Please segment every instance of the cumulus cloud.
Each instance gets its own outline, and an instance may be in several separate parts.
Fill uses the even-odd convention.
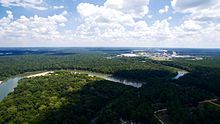
[[[80,17],[75,28],[70,29],[71,26],[66,26],[71,20],[67,19],[68,12],[64,11],[60,14],[45,17],[41,17],[36,15],[32,17],[21,16],[15,19],[11,11],[7,11],[7,16],[0,18],[0,42],[5,41],[12,41],[20,42],[27,41],[31,42],[35,41],[39,42],[49,40],[51,44],[57,44],[62,45],[64,44],[69,45],[86,46],[84,45],[99,46],[138,46],[177,47],[175,46],[184,47],[190,47],[199,45],[203,47],[207,45],[211,47],[213,46],[220,45],[220,27],[219,23],[220,17],[219,11],[220,0],[209,0],[205,1],[197,0],[192,1],[190,0],[172,0],[172,5],[173,9],[169,9],[169,6],[165,6],[158,12],[162,14],[173,10],[177,13],[182,13],[183,16],[178,24],[171,22],[177,19],[171,13],[171,15],[162,19],[148,13],[149,0],[106,0],[103,5],[99,5],[88,3],[81,3],[77,5],[76,10]],[[62,9],[64,6],[53,6],[53,9]],[[149,23],[145,20],[150,20]],[[41,2],[42,0],[37,1]]]
[[[67,21],[68,21],[66,17],[65,16],[66,12],[62,12],[64,13],[58,15],[48,16],[47,18],[43,17],[38,17],[40,16],[36,15],[32,17],[20,16],[20,18],[16,19],[13,18],[13,14],[11,11],[7,11],[7,16],[0,19],[0,39],[17,40],[22,39],[20,40],[27,39],[31,40],[29,39],[35,40],[33,39],[44,40],[56,40],[56,39],[61,37],[60,33],[58,30],[59,26],[64,26]]]
[[[149,0],[137,0],[139,1],[135,0],[108,0],[104,3],[104,7],[113,9],[118,10],[126,14],[128,14],[132,16],[133,17],[141,17],[145,16],[148,12],[149,10],[148,6],[149,2]]]
[[[20,6],[26,8],[31,8],[39,10],[45,10],[47,9],[46,4],[43,0],[0,0],[0,3],[3,4],[1,5],[6,7],[13,6]]]
[[[186,20],[188,21],[184,21],[182,25],[181,23],[181,28],[188,30],[198,30],[202,29],[202,26],[199,24],[200,23],[192,20]]]
[[[212,47],[216,47],[217,44],[218,46],[220,41],[219,38],[218,38],[220,34],[219,30],[217,30],[219,21],[220,19],[220,12],[219,14],[220,8],[220,0],[171,0],[171,4],[175,12],[181,13],[185,14],[182,24],[179,25],[181,26],[177,26],[172,29],[173,31],[174,36],[178,39],[178,41],[186,42],[185,45],[188,41],[193,47],[193,45],[198,46],[202,45],[203,47],[208,46]]]
[[[82,18],[86,20],[84,21],[91,20],[92,20],[98,23],[116,23],[125,24],[129,25],[134,23],[134,21],[131,15],[122,13],[123,12],[114,9],[108,8],[106,8],[102,6],[96,6],[92,4],[86,3],[82,3],[78,5],[77,10],[80,14]]]
[[[171,4],[173,8],[176,12],[185,13],[191,14],[189,18],[201,20],[209,20],[217,18],[220,18],[220,0],[183,0],[172,0]]]
[[[85,38],[87,36],[92,37],[90,36],[95,37],[99,36],[99,38],[103,39],[107,38],[111,39],[116,39],[120,37],[122,38],[129,37],[131,32],[127,32],[128,28],[133,29],[134,29],[137,23],[134,19],[142,19],[148,12],[148,7],[149,1],[147,0],[138,0],[140,1],[132,0],[107,0],[104,4],[103,6],[100,6],[88,3],[80,3],[77,7],[77,11],[80,15],[82,17],[83,23],[79,26],[78,27],[75,33],[81,36],[84,35]],[[147,25],[142,25],[145,26]]]
[[[217,42],[220,41],[214,37],[220,33],[219,30],[216,30],[216,24],[211,22],[209,23],[194,19],[191,14],[196,14],[192,11],[190,15],[186,15],[184,18],[182,24],[175,26],[171,26],[169,21],[173,20],[172,19],[172,15],[162,20],[157,20],[151,25],[147,24],[147,23],[144,19],[144,17],[152,18],[152,15],[147,15],[147,11],[144,11],[144,9],[136,9],[136,5],[131,5],[137,1],[128,3],[122,0],[117,1],[113,0],[107,0],[103,6],[86,3],[82,3],[77,6],[77,12],[81,15],[82,22],[77,28],[77,29],[71,32],[75,37],[79,36],[80,38],[87,39],[91,39],[99,41],[117,43],[124,41],[131,41],[135,44],[140,43],[166,45],[166,44],[171,45],[181,44],[182,48],[185,44],[185,47],[188,47],[187,44],[197,43],[201,43],[205,44],[204,39],[208,40],[212,39],[212,42]],[[172,0],[172,5],[176,12],[186,13],[185,12],[187,8],[184,7],[183,11],[176,6],[185,2],[180,3],[176,0]],[[159,10],[161,14],[169,11],[169,6],[165,6],[163,9]],[[148,6],[149,1],[142,2],[137,2],[141,6]],[[212,33],[212,38],[207,39],[209,33]],[[189,5],[192,9],[194,4],[186,4],[185,6]],[[203,7],[199,7],[205,10],[208,8]],[[143,5],[143,3],[147,3],[147,4]],[[143,14],[139,14],[142,12]]]
[[[161,14],[165,13],[169,11],[169,6],[165,5],[167,6],[164,6],[164,8],[160,9],[159,12]]]

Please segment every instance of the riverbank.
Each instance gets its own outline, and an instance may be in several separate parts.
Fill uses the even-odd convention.
[[[25,76],[25,78],[29,78],[34,77],[44,76],[54,73],[54,71],[46,71],[48,72],[37,73],[39,74],[34,74],[27,76]]]
[[[29,72],[22,74],[16,75],[18,76],[14,76],[3,82],[2,80],[0,83],[1,84],[2,82],[2,85],[0,87],[0,93],[1,93],[0,97],[0,101],[6,96],[7,96],[8,93],[13,92],[14,88],[18,85],[18,81],[23,78],[29,78],[43,76],[51,75],[52,73],[56,73],[56,71],[63,71],[61,70],[52,70],[54,71],[38,72]],[[70,71],[76,73],[83,74],[87,74],[88,76],[92,76],[117,83],[118,83],[129,86],[136,88],[140,88],[145,84],[147,84],[144,82],[136,81],[120,78],[115,77],[110,74],[106,74],[93,72],[89,71],[81,70],[64,70],[66,71]],[[179,71],[177,75],[172,79],[177,79],[183,76],[189,72],[186,71]]]
[[[4,82],[0,87],[0,101],[5,97],[9,94],[7,93],[13,92],[14,88],[16,88],[20,79],[25,78],[29,78],[43,76],[52,75],[50,74],[56,73],[56,71],[60,71],[62,70],[57,70],[55,71],[38,72],[29,72],[22,74],[20,74],[16,76],[14,76],[5,81]],[[92,76],[100,78],[104,80],[113,81],[111,82],[119,83],[136,88],[138,88],[142,87],[143,83],[144,82],[136,82],[124,79],[116,78],[109,74],[95,73],[95,72],[79,70],[64,70],[66,71],[70,71],[74,73],[85,74],[89,75],[87,76]]]
[[[8,78],[7,80],[1,81],[0,82],[1,86],[0,84],[0,101],[4,99],[9,93],[14,91],[14,88],[16,88],[20,79],[25,78],[29,78],[41,76],[51,75],[50,74],[55,72],[53,71],[48,71],[44,72],[40,71],[42,72],[28,72],[23,74],[19,74],[15,76]]]

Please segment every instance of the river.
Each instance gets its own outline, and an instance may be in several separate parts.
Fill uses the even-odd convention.
[[[187,71],[178,71],[176,76],[172,78],[172,79],[176,80],[174,79],[180,79],[178,78],[182,77],[188,73]]]
[[[18,81],[23,77],[18,76],[17,77],[13,77],[13,78],[7,80],[7,81],[0,84],[0,101],[5,97],[11,92],[13,92],[15,87],[17,87],[18,83]]]
[[[49,72],[44,72],[43,73],[33,74],[35,75],[23,76],[16,76],[7,80],[7,81],[1,83],[0,86],[0,101],[4,99],[9,93],[14,91],[14,88],[16,88],[18,84],[18,81],[23,78],[25,77],[28,78],[28,77],[43,76],[45,74],[49,74]],[[119,83],[130,86],[137,88],[143,87],[141,86],[145,83],[141,82],[138,82],[125,79],[121,79],[113,77],[110,75],[108,75],[97,73],[86,71],[82,71],[76,70],[73,72],[77,73],[88,74],[90,76],[94,76],[110,81],[114,82]],[[174,77],[171,79],[178,79],[188,73],[189,72],[183,71],[178,71],[178,74]],[[50,73],[54,73],[52,72],[50,72]]]
[[[7,80],[7,81],[1,83],[0,86],[0,101],[4,99],[9,93],[14,91],[14,88],[16,88],[18,84],[18,81],[23,78],[26,77],[26,78],[40,76],[44,76],[45,74],[54,73],[52,72],[42,72],[44,73],[40,73],[27,76],[16,76]],[[133,82],[135,81],[129,81],[125,79],[123,79],[115,78],[109,75],[106,75],[98,73],[91,72],[85,71],[80,71],[76,70],[75,72],[77,73],[88,74],[90,76],[94,76],[110,81],[123,84],[126,85],[128,85],[136,88],[140,88],[143,84],[144,83]]]

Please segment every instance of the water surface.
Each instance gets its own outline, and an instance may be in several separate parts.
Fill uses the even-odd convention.
[[[1,83],[0,86],[0,101],[4,99],[2,98],[5,98],[9,93],[14,91],[14,88],[16,88],[18,84],[18,81],[23,77],[18,76],[17,77],[11,78],[6,81]]]
[[[188,73],[187,71],[178,71],[176,76],[171,79],[180,79],[178,78],[182,77]]]

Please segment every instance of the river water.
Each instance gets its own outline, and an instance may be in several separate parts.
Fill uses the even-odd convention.
[[[178,78],[182,77],[188,73],[187,71],[178,71],[176,76],[171,79],[180,79]]]
[[[119,83],[130,86],[137,88],[143,87],[141,86],[145,83],[141,82],[137,82],[124,79],[121,79],[113,77],[109,75],[105,75],[97,73],[90,72],[84,71],[75,71],[75,73],[89,74],[87,75],[92,76],[94,76],[110,81],[114,82]],[[0,84],[0,101],[4,99],[9,93],[14,91],[14,88],[16,88],[18,84],[18,81],[24,77],[21,76],[18,76],[11,78],[4,82]],[[172,78],[174,79],[178,79],[186,74],[186,72],[182,71],[181,72],[177,72],[179,73],[174,77]],[[28,77],[27,75],[26,77]]]
[[[119,83],[130,86],[137,88],[143,87],[141,86],[145,83],[144,82],[140,82],[128,80],[127,79],[117,78],[109,75],[105,75],[103,74],[90,72],[84,71],[74,71],[78,73],[88,74],[89,76],[93,76],[97,77],[110,81],[114,82]]]
[[[0,101],[4,98],[11,92],[13,92],[15,87],[17,87],[18,83],[18,81],[23,77],[18,76],[13,78],[7,80],[7,81],[0,84]]]

